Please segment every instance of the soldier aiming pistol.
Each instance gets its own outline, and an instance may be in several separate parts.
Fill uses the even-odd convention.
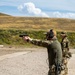
[[[59,75],[57,71],[59,71],[59,65],[63,64],[62,63],[62,51],[60,43],[57,39],[56,35],[56,31],[55,33],[53,29],[52,29],[46,33],[46,40],[43,40],[33,39],[28,36],[23,36],[24,41],[27,41],[28,39],[28,42],[33,44],[36,45],[44,47],[48,48],[47,49],[48,54],[49,68],[48,75]],[[53,71],[52,67],[53,67],[54,64],[56,67],[56,71],[57,72]],[[60,71],[59,73],[61,73]]]

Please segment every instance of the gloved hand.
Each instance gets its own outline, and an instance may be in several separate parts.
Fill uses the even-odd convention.
[[[28,41],[26,42],[33,41],[31,40],[33,39],[28,36],[24,36],[22,37],[24,41]]]

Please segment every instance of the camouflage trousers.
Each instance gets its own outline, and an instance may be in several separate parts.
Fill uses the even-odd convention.
[[[55,65],[53,65],[50,67],[49,68],[48,75],[68,75],[68,66],[67,68],[68,61],[69,59],[65,57],[63,57],[61,68],[61,73],[57,74],[55,72]]]
[[[61,75],[68,75],[68,65],[67,67],[68,61],[69,59],[65,57],[63,57],[62,66],[62,68]]]
[[[55,65],[53,65],[49,68],[48,75],[60,75],[62,74],[58,72],[58,74],[55,69]]]
[[[68,66],[67,65],[70,58],[72,56],[70,52],[66,50],[63,51],[63,55],[62,66],[63,64],[62,69],[64,69],[60,72],[63,74],[60,75],[68,75]]]
[[[65,64],[60,67],[62,67],[61,72],[57,74],[55,71],[55,66],[51,67],[48,72],[48,75],[68,75],[68,71],[67,64]]]

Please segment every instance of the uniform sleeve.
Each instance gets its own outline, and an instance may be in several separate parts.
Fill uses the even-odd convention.
[[[47,46],[51,43],[48,41],[44,41],[35,39],[31,39],[33,40],[30,40],[30,44],[31,43],[38,46],[45,47],[49,47]]]
[[[70,42],[67,38],[66,47],[69,51]]]

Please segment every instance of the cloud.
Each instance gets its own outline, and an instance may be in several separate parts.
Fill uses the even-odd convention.
[[[23,5],[19,5],[18,7],[19,11],[20,11],[26,14],[27,13],[30,15],[35,16],[46,17],[50,17],[48,15],[39,8],[35,7],[35,5],[31,2],[27,2],[29,3],[24,3]]]
[[[21,11],[23,10],[23,6],[21,5],[17,7],[19,8],[18,9]]]
[[[68,13],[56,12],[51,13],[53,14],[53,17],[62,18],[68,18],[75,19],[75,13],[67,12]]]
[[[36,7],[34,3],[30,2],[26,3],[23,4],[18,6],[18,10],[27,16],[34,16],[43,17],[47,17],[60,18],[68,18],[75,19],[75,13],[69,12],[61,12],[60,10],[58,11],[52,11],[54,12],[50,11],[46,13],[49,13],[47,14],[41,10],[41,9]],[[45,11],[45,10],[44,9],[44,11]]]

